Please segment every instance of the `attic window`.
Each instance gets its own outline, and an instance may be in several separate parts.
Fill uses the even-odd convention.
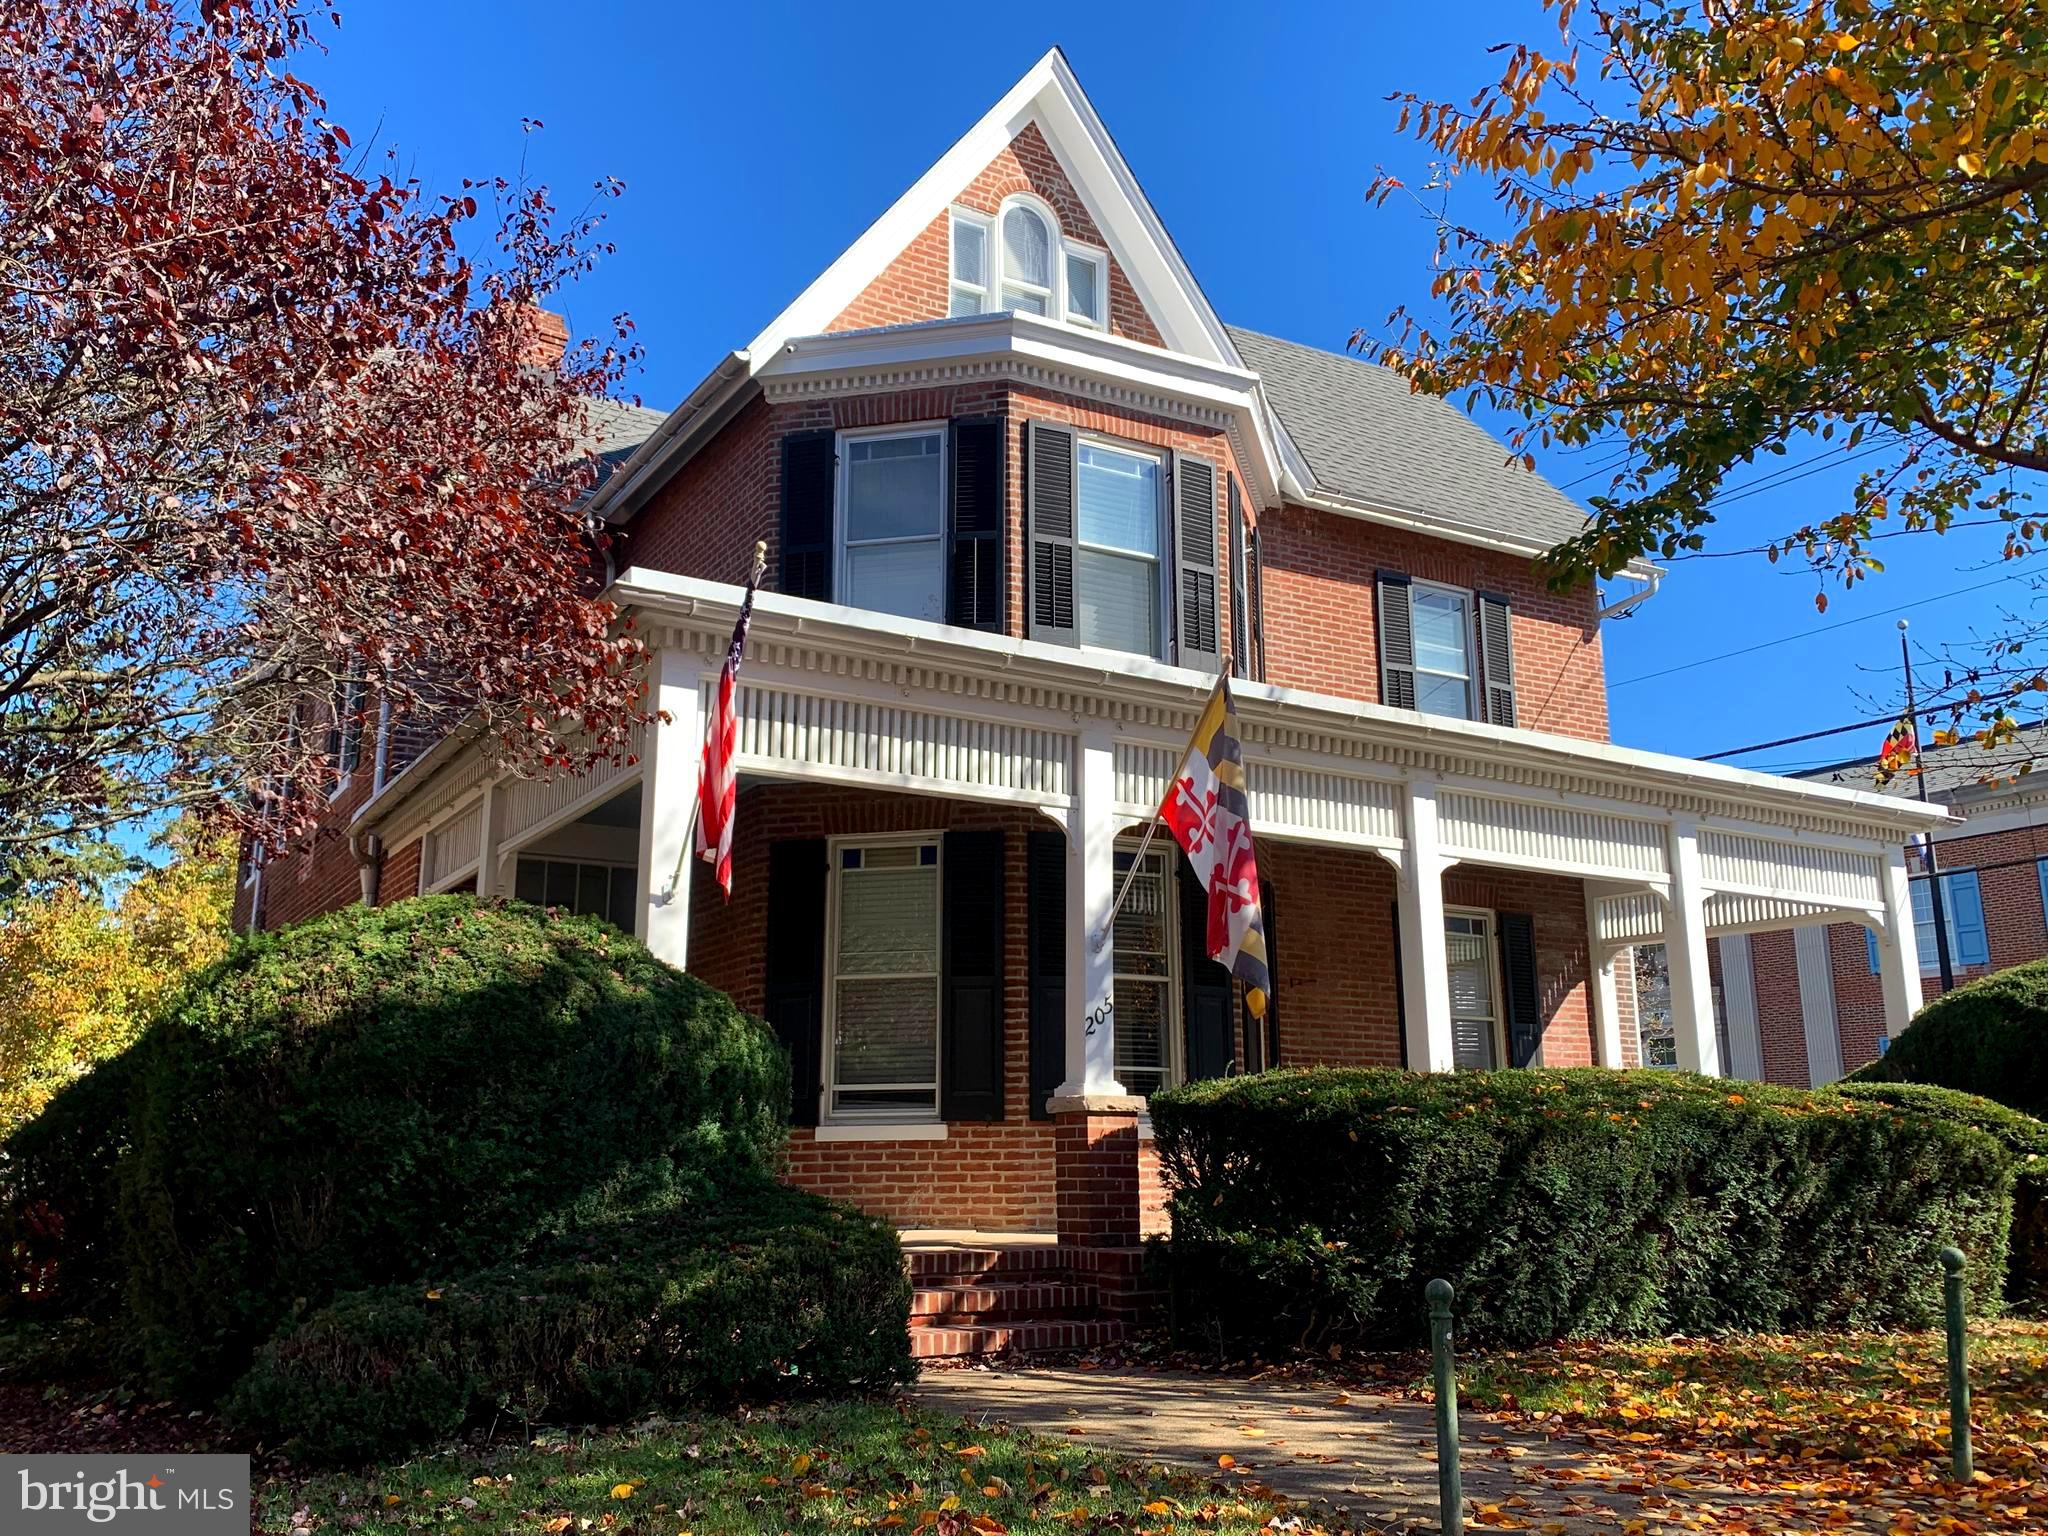
[[[949,316],[1005,311],[1028,313],[1100,330],[1107,327],[1108,253],[1063,237],[1049,209],[1036,200],[1020,196],[1007,201],[996,218],[959,206],[951,210],[949,224]]]

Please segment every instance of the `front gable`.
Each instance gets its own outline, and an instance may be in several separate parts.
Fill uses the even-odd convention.
[[[1110,334],[1159,348],[1166,344],[1121,262],[1035,119],[1027,123],[926,225],[888,266],[823,329],[831,333],[933,320],[948,315],[951,229],[954,207],[996,218],[1007,199],[1023,194],[1049,211],[1057,225],[1056,237],[1107,252],[1108,283],[1107,328]]]
[[[1107,252],[1110,334],[1214,364],[1238,367],[1235,347],[1061,54],[1054,48],[754,340],[744,354],[757,374],[794,338],[938,319],[948,314],[949,209],[956,204],[992,216],[1011,195],[1025,192],[1054,212],[1062,236]]]

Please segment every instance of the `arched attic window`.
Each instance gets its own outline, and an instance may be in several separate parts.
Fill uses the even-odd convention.
[[[1097,329],[1106,327],[1107,253],[1062,236],[1051,210],[1035,199],[1019,194],[1005,201],[994,219],[976,210],[954,207],[950,220],[949,314],[956,316],[1006,310],[1043,316]]]

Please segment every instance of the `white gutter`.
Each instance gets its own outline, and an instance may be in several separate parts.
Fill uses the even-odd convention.
[[[1626,578],[1638,580],[1643,583],[1638,589],[1604,605],[1598,611],[1596,617],[1602,620],[1623,617],[1658,593],[1664,573],[1663,568],[1651,566],[1639,572],[1637,566],[1641,563],[1633,561],[1620,574]]]

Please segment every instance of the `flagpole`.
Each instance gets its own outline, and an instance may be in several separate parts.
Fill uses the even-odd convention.
[[[701,816],[702,796],[703,758],[700,747],[696,790],[691,797],[689,813],[683,827],[678,857],[662,898],[663,904],[674,898],[693,848],[695,825]],[[747,586],[750,590],[758,588],[766,573],[767,541],[761,540],[756,543]]]
[[[1930,832],[1922,836],[1922,860],[1929,879],[1930,901],[1937,944],[1941,990],[1945,994],[1953,990],[1954,982],[1946,913],[1935,842]],[[1919,798],[1924,805],[1929,802],[1924,759],[1921,752],[1912,665],[1907,638],[1908,620],[1901,618],[1897,621],[1904,669],[1908,724],[1912,733],[1914,768]]]
[[[1156,807],[1154,814],[1132,859],[1132,863],[1117,891],[1106,919],[1093,935],[1092,946],[1098,953],[1111,936],[1115,920],[1141,867],[1143,858],[1155,837],[1162,820]],[[1185,766],[1191,749],[1191,744],[1177,761],[1167,781],[1169,791]],[[1218,681],[1229,675],[1231,660],[1225,657]]]

